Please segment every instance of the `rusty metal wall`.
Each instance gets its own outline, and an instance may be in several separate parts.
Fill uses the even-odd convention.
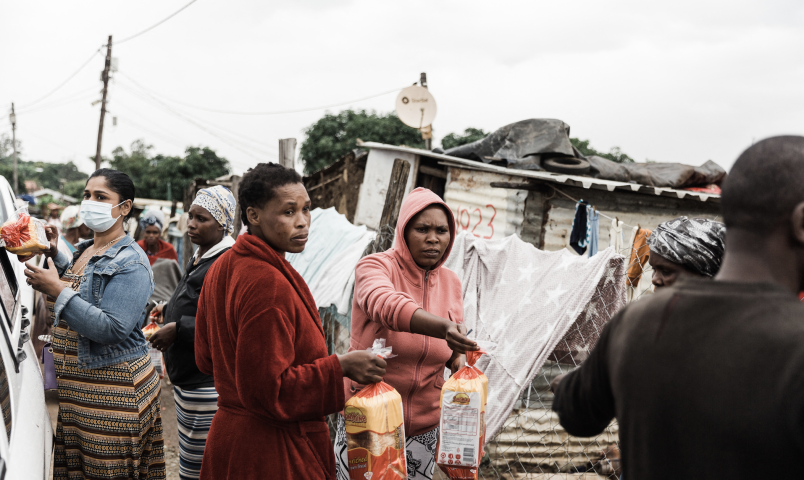
[[[476,236],[485,239],[500,239],[515,233],[520,234],[522,229],[523,215],[527,191],[496,188],[490,186],[490,182],[516,182],[518,177],[489,172],[465,169],[457,167],[449,167],[445,196],[445,201],[455,216],[458,230],[468,230]]]

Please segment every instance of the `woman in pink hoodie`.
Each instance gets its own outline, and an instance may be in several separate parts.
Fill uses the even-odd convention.
[[[451,211],[441,199],[429,189],[417,188],[407,196],[401,208],[393,247],[387,251],[367,256],[358,263],[355,272],[355,287],[352,310],[350,351],[369,349],[376,338],[385,338],[397,357],[388,360],[384,381],[394,387],[402,396],[408,472],[410,478],[432,478],[440,415],[439,402],[445,366],[455,373],[465,361],[464,351],[477,349],[476,343],[468,339],[463,325],[462,290],[460,281],[455,273],[442,266],[449,254],[455,237],[455,223]],[[344,419],[339,415],[335,454],[339,480],[349,480]],[[347,400],[364,386],[345,378],[345,396]]]

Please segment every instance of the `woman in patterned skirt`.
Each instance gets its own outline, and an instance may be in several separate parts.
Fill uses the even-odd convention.
[[[54,457],[54,479],[166,479],[159,397],[160,381],[148,355],[148,345],[138,325],[153,289],[153,280],[146,255],[124,231],[122,223],[133,207],[134,185],[127,175],[111,169],[99,169],[87,181],[81,212],[87,226],[94,231],[94,238],[80,243],[72,259],[57,250],[57,231],[50,227],[46,230],[51,246],[44,269],[27,263],[27,282],[35,289],[50,297],[49,306],[54,327],[52,347],[58,382],[59,408]]]

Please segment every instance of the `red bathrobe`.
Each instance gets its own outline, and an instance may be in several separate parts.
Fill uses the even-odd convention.
[[[328,355],[323,331],[315,303],[303,279],[288,262],[255,235],[240,235],[233,248],[218,259],[206,275],[200,298],[196,322],[195,357],[200,370],[215,377],[219,409],[214,417],[206,444],[200,479],[214,480],[281,479],[335,479],[334,453],[324,416],[342,410],[344,406],[343,373],[336,355]]]

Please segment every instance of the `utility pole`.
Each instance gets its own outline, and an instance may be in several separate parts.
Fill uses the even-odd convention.
[[[16,139],[15,135],[16,125],[16,118],[14,104],[12,101],[11,108],[11,112],[9,116],[9,119],[12,125],[12,137],[13,159],[13,183],[14,193],[17,194],[19,193],[18,186],[18,173],[17,160]]]
[[[295,163],[295,150],[297,142],[295,138],[279,139],[279,148],[278,163],[286,168],[293,169],[295,168],[294,161]]]
[[[108,39],[105,66],[102,75],[103,84],[100,119],[95,162],[95,166],[96,170],[101,168],[101,152],[104,121],[106,111],[107,93],[110,67],[111,65],[112,35],[109,35]]]
[[[425,150],[432,150],[432,127],[433,126],[429,125],[421,129],[422,137],[425,142]],[[422,72],[420,75],[420,86],[428,89],[426,72]]]

